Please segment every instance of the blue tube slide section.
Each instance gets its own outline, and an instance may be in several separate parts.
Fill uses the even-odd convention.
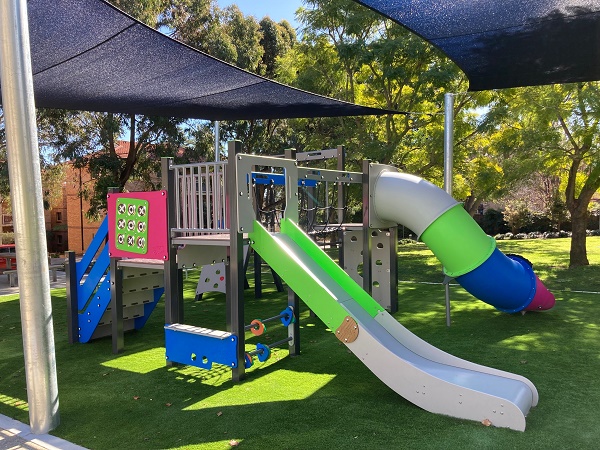
[[[496,248],[491,256],[481,265],[467,274],[457,277],[456,281],[466,290],[474,296],[504,312],[511,313],[527,310],[540,310],[552,308],[555,299],[543,285],[538,290],[538,279],[529,263],[523,258],[513,255],[507,256]]]

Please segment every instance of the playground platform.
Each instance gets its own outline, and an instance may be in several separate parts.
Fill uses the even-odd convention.
[[[59,438],[48,434],[36,435],[32,433],[29,426],[6,416],[0,415],[0,450],[85,450],[85,448]]]

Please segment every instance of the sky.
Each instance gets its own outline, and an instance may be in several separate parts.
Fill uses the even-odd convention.
[[[245,15],[252,15],[259,21],[264,17],[268,15],[273,21],[278,22],[285,19],[295,28],[299,26],[294,16],[295,11],[302,6],[302,0],[217,0],[219,7],[223,8],[232,4],[236,4]]]

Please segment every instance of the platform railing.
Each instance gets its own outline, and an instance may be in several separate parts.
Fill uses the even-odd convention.
[[[212,233],[229,233],[229,226],[226,211],[226,162],[213,162],[211,163],[201,163],[177,165],[171,165],[174,175],[175,192],[173,197],[175,202],[175,221],[172,231],[180,236],[189,236]]]

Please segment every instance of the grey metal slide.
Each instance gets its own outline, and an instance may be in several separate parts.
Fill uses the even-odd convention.
[[[531,407],[537,405],[538,393],[532,382],[521,376],[472,363],[453,356],[434,347],[410,332],[378,305],[333,261],[292,222],[284,219],[281,233],[270,234],[257,223],[250,236],[254,248],[263,258],[323,321],[334,330],[340,339],[377,377],[398,394],[425,410],[435,413],[482,422],[489,421],[494,426],[524,431],[526,425],[525,418]]]

